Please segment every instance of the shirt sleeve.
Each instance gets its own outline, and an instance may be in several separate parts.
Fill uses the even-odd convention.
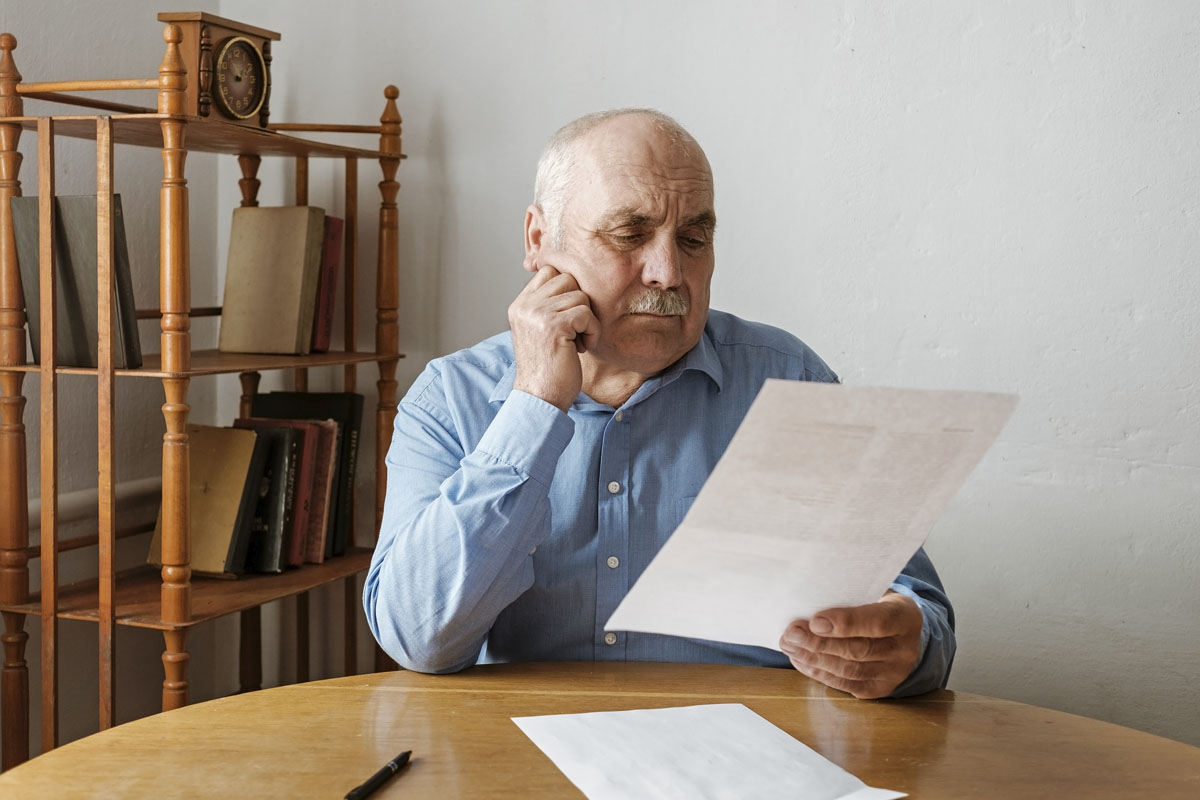
[[[916,602],[922,613],[921,649],[922,655],[908,678],[895,689],[891,696],[898,697],[914,695],[946,686],[956,649],[954,612],[935,569],[924,549],[920,547],[890,588],[896,592],[908,596]]]
[[[549,488],[558,459],[572,437],[575,423],[557,408],[525,392],[512,391],[472,451],[465,452],[436,381],[400,404],[386,461],[388,483],[380,535],[365,583],[363,599],[369,626],[383,649],[404,668],[441,674],[462,669],[476,662],[487,634],[500,612],[534,583],[531,551],[548,535],[550,518]]]

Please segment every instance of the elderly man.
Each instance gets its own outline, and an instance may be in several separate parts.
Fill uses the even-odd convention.
[[[382,529],[363,593],[367,618],[380,646],[404,667],[425,672],[452,672],[479,662],[531,660],[649,660],[787,666],[860,698],[912,694],[944,685],[954,653],[953,612],[930,560],[919,550],[882,599],[862,607],[829,609],[780,631],[780,652],[756,647],[641,633],[605,633],[604,622],[681,520],[766,378],[837,381],[836,375],[801,341],[782,331],[708,308],[716,223],[711,169],[698,143],[671,118],[651,110],[623,110],[585,116],[555,134],[539,161],[534,203],[525,214],[525,269],[534,275],[509,308],[510,331],[429,364],[400,404],[388,460],[388,485]]]

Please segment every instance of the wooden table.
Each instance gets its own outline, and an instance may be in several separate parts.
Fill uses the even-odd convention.
[[[1,797],[341,797],[402,750],[414,750],[413,763],[376,796],[385,798],[578,797],[579,793],[511,720],[512,716],[740,702],[871,785],[907,792],[915,798],[1200,797],[1200,748],[1098,721],[1003,700],[945,691],[900,701],[860,701],[821,686],[790,670],[681,664],[563,663],[486,666],[445,677],[401,672],[343,678],[282,687],[210,701],[134,721],[65,745],[0,776]]]

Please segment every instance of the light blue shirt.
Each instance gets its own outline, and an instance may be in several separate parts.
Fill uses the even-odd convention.
[[[642,633],[605,633],[604,623],[688,510],[767,377],[834,382],[838,377],[801,341],[783,331],[712,310],[700,342],[673,366],[646,382],[618,409],[579,395],[567,414],[538,398],[512,388],[516,371],[510,333],[495,336],[472,348],[432,361],[401,401],[386,462],[388,481],[382,528],[364,589],[365,616],[381,647],[402,666],[424,672],[452,672],[479,662],[554,660],[678,661],[790,667],[782,652],[757,647]],[[923,613],[922,659],[895,695],[918,693],[945,685],[955,648],[952,609],[929,558],[919,549],[891,588],[916,600]]]

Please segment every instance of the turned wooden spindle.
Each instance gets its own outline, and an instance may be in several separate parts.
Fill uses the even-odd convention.
[[[396,104],[399,92],[393,84],[384,89],[386,104],[381,118],[380,161],[383,178],[379,185],[382,198],[379,221],[377,267],[376,302],[377,307],[375,349],[378,354],[392,356],[379,360],[378,403],[376,416],[375,489],[375,515],[372,542],[377,541],[382,518],[386,491],[386,459],[398,402],[395,375],[398,359],[398,300],[399,218],[396,200],[400,185],[395,178],[402,155],[402,120]],[[380,648],[375,647],[376,670],[391,669],[393,665]]]
[[[238,155],[237,160],[243,176],[238,182],[242,195],[241,207],[258,207],[258,193],[262,182],[256,177],[261,164],[261,157],[257,155]]]
[[[398,359],[398,251],[399,221],[396,200],[400,185],[395,179],[401,157],[402,121],[396,103],[398,88],[390,84],[384,91],[387,101],[381,118],[380,161],[383,177],[379,186],[382,197],[379,222],[376,296],[377,314],[375,349],[378,354],[394,356],[378,361],[379,368],[375,463],[377,475],[386,475],[384,461],[390,443],[392,427],[397,407],[397,385],[395,375]],[[382,519],[386,480],[378,480],[376,487],[375,520],[375,541]]]
[[[5,367],[25,364],[25,316],[9,199],[21,196],[20,171],[23,156],[17,149],[22,129],[20,125],[0,123],[0,472],[7,477],[0,484],[0,601],[9,604],[25,603],[29,598],[27,477],[26,468],[26,438],[23,417],[26,401],[23,392],[24,372],[4,371]],[[3,666],[0,675],[0,703],[5,709],[0,737],[0,769],[6,770],[29,759],[29,679],[25,653],[28,640],[24,614],[4,612],[4,632],[0,637],[3,648]],[[11,52],[18,46],[15,36],[4,33],[0,35],[0,118],[23,116],[23,102],[16,88],[22,79]]]
[[[184,143],[186,124],[183,119],[163,119],[160,123],[163,140],[163,176],[160,192],[160,261],[161,355],[163,371],[177,375],[186,373],[190,365],[190,276],[188,228],[188,193],[185,171],[186,152]],[[189,541],[189,442],[186,426],[189,409],[187,398],[189,379],[185,377],[163,377],[165,402],[162,408],[166,425],[163,441],[161,616],[166,623],[186,623],[191,617],[191,579]],[[164,27],[165,54],[159,69],[158,112],[163,114],[183,115],[186,77],[178,46],[183,37],[179,26],[170,24]],[[188,700],[186,629],[164,631],[162,709],[167,710],[184,706]]]

